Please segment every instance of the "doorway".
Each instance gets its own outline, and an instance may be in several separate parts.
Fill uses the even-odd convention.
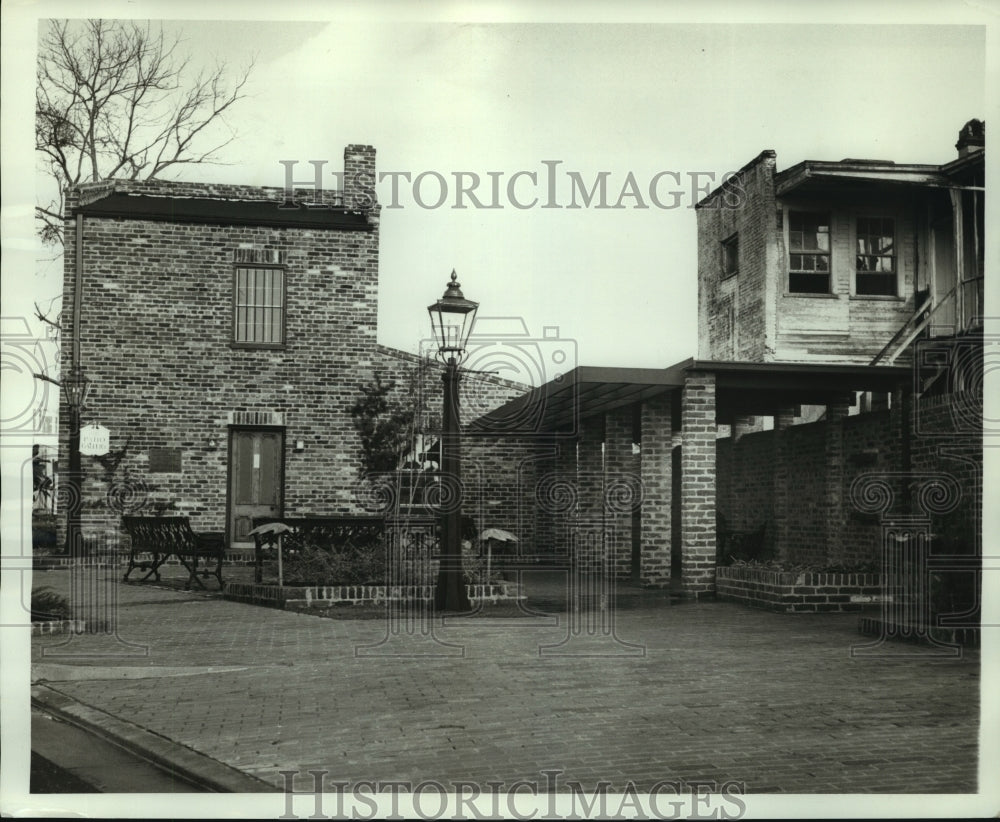
[[[252,521],[254,517],[278,517],[282,515],[283,503],[283,472],[284,430],[273,429],[230,429],[229,487],[230,511],[228,520],[229,544],[235,547],[243,547],[252,544],[252,538],[247,535],[253,527]]]

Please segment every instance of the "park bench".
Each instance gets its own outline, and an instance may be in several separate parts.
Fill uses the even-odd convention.
[[[305,546],[321,546],[330,551],[339,552],[352,547],[368,547],[381,542],[384,536],[386,524],[384,518],[371,516],[354,516],[320,517],[305,516],[280,518],[270,517],[255,517],[252,521],[252,533],[255,543],[255,582],[262,583],[264,555],[274,553],[279,545],[285,558],[293,556]]]
[[[159,582],[159,567],[171,556],[175,556],[190,574],[185,587],[189,588],[194,581],[202,588],[206,587],[198,576],[215,576],[221,589],[223,584],[222,569],[225,553],[225,540],[223,532],[193,532],[188,517],[178,516],[157,517],[139,516],[123,516],[122,522],[123,527],[130,537],[129,561],[124,580],[128,579],[133,570],[147,571],[139,582],[147,581],[152,575]],[[200,559],[206,559],[206,565],[199,571]],[[139,558],[144,554],[149,554],[149,559]],[[214,571],[210,566],[214,560]]]

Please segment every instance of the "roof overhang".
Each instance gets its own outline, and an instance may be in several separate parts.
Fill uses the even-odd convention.
[[[579,366],[563,375],[512,400],[472,422],[469,427],[470,433],[540,436],[549,433],[574,433],[581,419],[632,404],[683,386],[685,362],[666,369],[595,367]]]
[[[857,391],[890,392],[912,380],[912,368],[905,366],[875,366],[827,363],[758,363],[688,359],[664,369],[596,368],[582,366],[513,400],[472,422],[469,427],[470,433],[527,436],[576,434],[581,420],[666,393],[674,397],[676,426],[681,391],[688,373],[699,372],[715,374],[716,390],[716,421],[727,424],[733,416],[774,414],[777,409],[802,405],[824,405],[841,400]]]
[[[842,162],[805,161],[775,175],[775,194],[780,197],[795,193],[808,193],[814,191],[828,191],[832,188],[870,188],[874,186],[914,186],[926,188],[947,188],[954,184],[936,165],[899,165],[889,162]]]
[[[297,204],[288,208],[276,200],[226,200],[206,198],[184,198],[112,193],[105,197],[77,207],[75,212],[89,217],[204,224],[346,230],[365,231],[372,226],[364,213],[348,211],[339,207]]]
[[[908,366],[876,366],[830,363],[759,363],[693,360],[687,370],[709,372],[715,375],[716,397],[716,420],[727,424],[734,416],[755,415],[773,415],[777,409],[805,405],[827,405],[859,391],[888,393],[912,380],[912,368]]]

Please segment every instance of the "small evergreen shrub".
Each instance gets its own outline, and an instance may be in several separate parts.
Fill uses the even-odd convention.
[[[52,622],[65,620],[70,618],[70,608],[67,598],[48,586],[33,589],[31,599],[31,616],[32,622]]]

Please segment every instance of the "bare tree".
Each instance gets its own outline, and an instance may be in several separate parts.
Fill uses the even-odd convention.
[[[236,138],[224,117],[241,98],[254,61],[230,82],[225,63],[217,63],[213,69],[190,75],[189,59],[176,54],[181,40],[166,38],[162,30],[123,20],[50,21],[40,40],[37,73],[35,127],[37,153],[46,174],[54,181],[57,191],[41,198],[36,206],[39,233],[46,243],[62,243],[64,191],[77,183],[118,178],[151,179],[176,166],[219,162],[219,152]]]

